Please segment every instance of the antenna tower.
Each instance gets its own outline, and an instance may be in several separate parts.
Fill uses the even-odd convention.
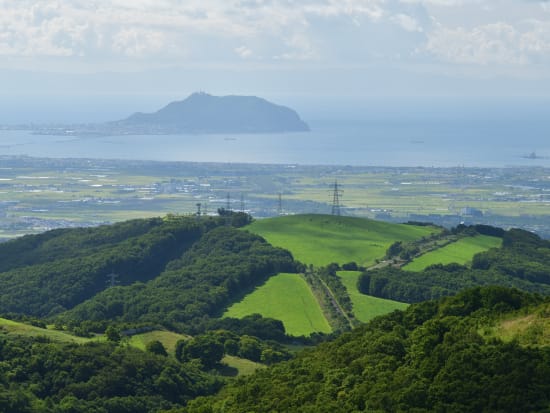
[[[341,215],[340,202],[340,198],[341,198],[343,194],[343,190],[340,189],[338,184],[336,180],[335,180],[333,188],[333,194],[332,211],[332,215],[339,216]]]

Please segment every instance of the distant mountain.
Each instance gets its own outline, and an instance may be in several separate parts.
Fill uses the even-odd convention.
[[[136,113],[125,119],[109,123],[116,129],[123,129],[130,133],[193,133],[204,134],[227,133],[273,133],[309,131],[309,127],[299,116],[295,111],[287,107],[274,104],[264,99],[253,96],[213,96],[202,92],[193,94],[184,100],[173,102],[154,113]]]

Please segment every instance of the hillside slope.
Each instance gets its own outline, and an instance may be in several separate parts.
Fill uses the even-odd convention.
[[[244,229],[262,236],[273,245],[290,250],[297,261],[318,266],[323,266],[335,262],[342,264],[353,261],[360,265],[372,265],[377,258],[382,258],[391,244],[397,241],[410,241],[442,231],[438,228],[429,226],[417,226],[401,224],[395,224],[361,218],[311,214],[309,215],[296,215],[266,219],[255,221]]]
[[[516,343],[505,343],[496,339],[485,340],[477,333],[478,325],[499,319],[503,313],[522,311],[527,312],[530,306],[540,304],[540,298],[514,290],[496,287],[474,289],[440,301],[414,305],[404,311],[377,318],[368,324],[314,349],[300,354],[294,360],[284,362],[227,386],[218,396],[193,400],[184,412],[232,413],[258,411],[312,412],[401,411],[429,412],[434,411],[505,411],[509,412],[546,411],[550,403],[550,348],[523,347]]]
[[[87,229],[76,229],[56,230],[37,235],[29,235],[0,245],[1,264],[0,281],[0,313],[14,312],[43,317],[54,315],[71,308],[109,287],[109,274],[116,274],[115,283],[123,285],[151,280],[163,271],[168,262],[178,257],[198,240],[204,232],[223,223],[222,219],[210,219],[199,222],[189,217],[174,217],[169,219],[154,218],[130,221],[124,223]]]

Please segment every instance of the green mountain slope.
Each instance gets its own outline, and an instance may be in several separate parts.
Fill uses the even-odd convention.
[[[116,282],[123,285],[152,279],[162,272],[168,262],[178,257],[199,239],[203,232],[223,222],[215,219],[198,222],[192,218],[174,217],[169,219],[158,218],[132,221],[115,225],[88,229],[60,230],[48,232],[44,234],[27,236],[0,245],[0,252],[5,260],[2,264],[4,271],[0,273],[0,313],[14,312],[44,317],[69,309],[109,287],[108,274],[116,273]]]
[[[536,235],[526,231],[515,229],[503,233],[502,248],[495,248],[478,254],[473,257],[471,267],[454,264],[443,265],[437,264],[428,267],[422,271],[413,272],[392,268],[382,268],[364,273],[359,279],[359,290],[364,293],[383,298],[412,303],[454,294],[463,289],[481,285],[497,285],[515,287],[525,291],[550,295],[550,241],[541,239]]]
[[[413,305],[403,312],[397,312],[375,319],[368,324],[314,349],[300,354],[294,360],[284,362],[229,385],[215,397],[195,399],[184,412],[226,412],[231,413],[257,411],[312,412],[401,411],[427,412],[438,411],[505,411],[509,412],[546,411],[550,403],[550,352],[548,347],[537,348],[523,347],[516,342],[506,343],[493,338],[486,341],[477,331],[479,326],[500,318],[505,313],[528,312],[530,306],[540,304],[541,298],[514,290],[496,287],[474,289],[440,301]]]
[[[111,288],[104,291],[62,315],[61,319],[70,324],[90,320],[94,321],[111,320],[119,322],[135,322],[160,324],[175,330],[192,334],[202,331],[206,328],[210,318],[218,316],[229,305],[246,291],[261,283],[270,276],[282,271],[292,271],[294,267],[293,259],[287,251],[270,246],[261,237],[230,227],[223,226],[209,231],[185,253],[179,258],[170,262],[162,273],[149,282]]]

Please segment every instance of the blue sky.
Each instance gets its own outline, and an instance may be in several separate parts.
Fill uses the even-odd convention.
[[[121,95],[158,96],[154,104],[168,97],[182,96],[197,90],[205,90],[215,94],[256,94],[271,97],[300,98],[332,97],[355,99],[363,97],[502,96],[550,97],[550,2],[531,0],[144,0],[0,0],[0,87],[6,96]]]

